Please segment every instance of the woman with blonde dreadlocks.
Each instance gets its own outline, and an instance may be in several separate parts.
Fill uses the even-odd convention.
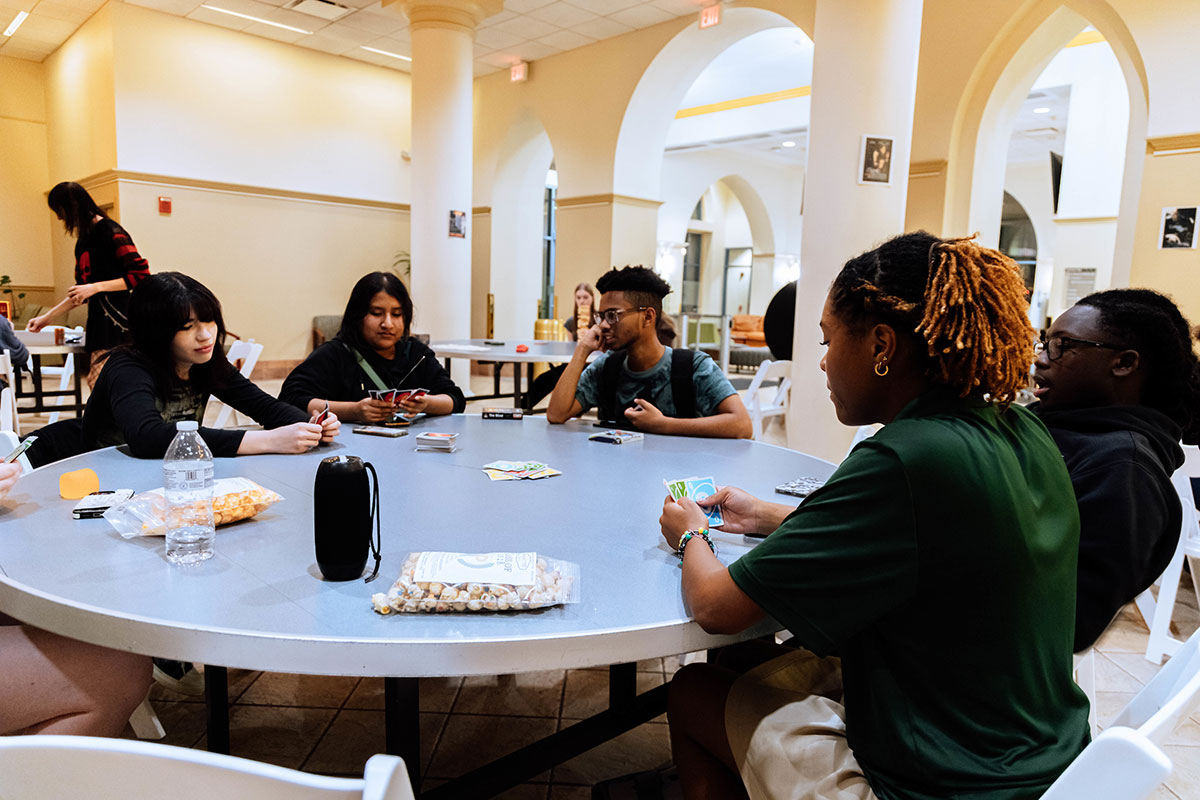
[[[726,569],[710,549],[701,508],[689,500],[665,500],[660,524],[667,543],[681,549],[683,597],[696,620],[710,633],[740,632],[769,614],[803,646],[790,650],[754,641],[770,655],[737,653],[743,675],[713,663],[684,666],[671,683],[669,718],[673,752],[685,798],[962,798],[1004,800],[1039,797],[1088,742],[1088,701],[1072,680],[1072,644],[1079,521],[1063,459],[1040,421],[1013,402],[1033,358],[1034,333],[1025,318],[1025,291],[1014,262],[969,240],[942,240],[923,232],[901,235],[848,262],[832,284],[820,323],[826,352],[822,363],[838,418],[845,425],[883,423],[886,427],[856,447],[827,482],[796,508],[769,503],[727,486],[705,502],[722,505],[726,532],[770,534],[760,545]]]

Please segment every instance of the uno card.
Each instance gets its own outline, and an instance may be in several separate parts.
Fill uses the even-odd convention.
[[[698,502],[708,498],[716,492],[715,480],[711,477],[691,478],[685,480],[687,496]],[[723,525],[723,517],[718,506],[704,509],[709,522],[710,527],[719,527]]]
[[[329,402],[325,400],[325,408],[317,416],[315,420],[315,424],[322,424],[331,414]]]
[[[678,500],[687,496],[686,480],[682,480],[667,481],[663,480],[669,494],[673,499]]]
[[[398,390],[394,389],[380,391],[379,399],[393,404],[394,405],[398,405],[399,401],[397,398],[398,394]]]

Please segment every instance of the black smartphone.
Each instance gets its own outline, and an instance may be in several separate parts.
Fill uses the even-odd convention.
[[[132,497],[134,490],[126,489],[118,490],[102,490],[94,492],[80,499],[71,512],[74,519],[85,519],[100,518],[110,508],[119,504]]]
[[[11,452],[4,458],[4,463],[10,463],[14,462],[37,440],[38,436],[30,435],[24,440]]]

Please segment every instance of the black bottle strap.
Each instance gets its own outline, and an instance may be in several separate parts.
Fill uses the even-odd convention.
[[[373,465],[369,462],[363,462],[373,479],[373,486],[371,504],[371,517],[375,525],[375,533],[374,538],[369,540],[374,561],[373,573],[363,581],[366,583],[373,581],[378,575],[381,561],[381,528],[379,482],[377,473]]]

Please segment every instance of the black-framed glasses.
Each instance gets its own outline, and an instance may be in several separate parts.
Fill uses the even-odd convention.
[[[622,309],[612,308],[597,312],[595,319],[595,323],[605,322],[611,327],[619,323],[624,314],[635,311],[642,311],[649,307],[642,306],[628,309]]]
[[[1064,352],[1078,346],[1087,346],[1114,350],[1119,351],[1128,349],[1120,345],[1080,339],[1071,337],[1059,336],[1047,338],[1043,332],[1035,347],[1035,355],[1046,351],[1049,361],[1055,361],[1062,357]]]

